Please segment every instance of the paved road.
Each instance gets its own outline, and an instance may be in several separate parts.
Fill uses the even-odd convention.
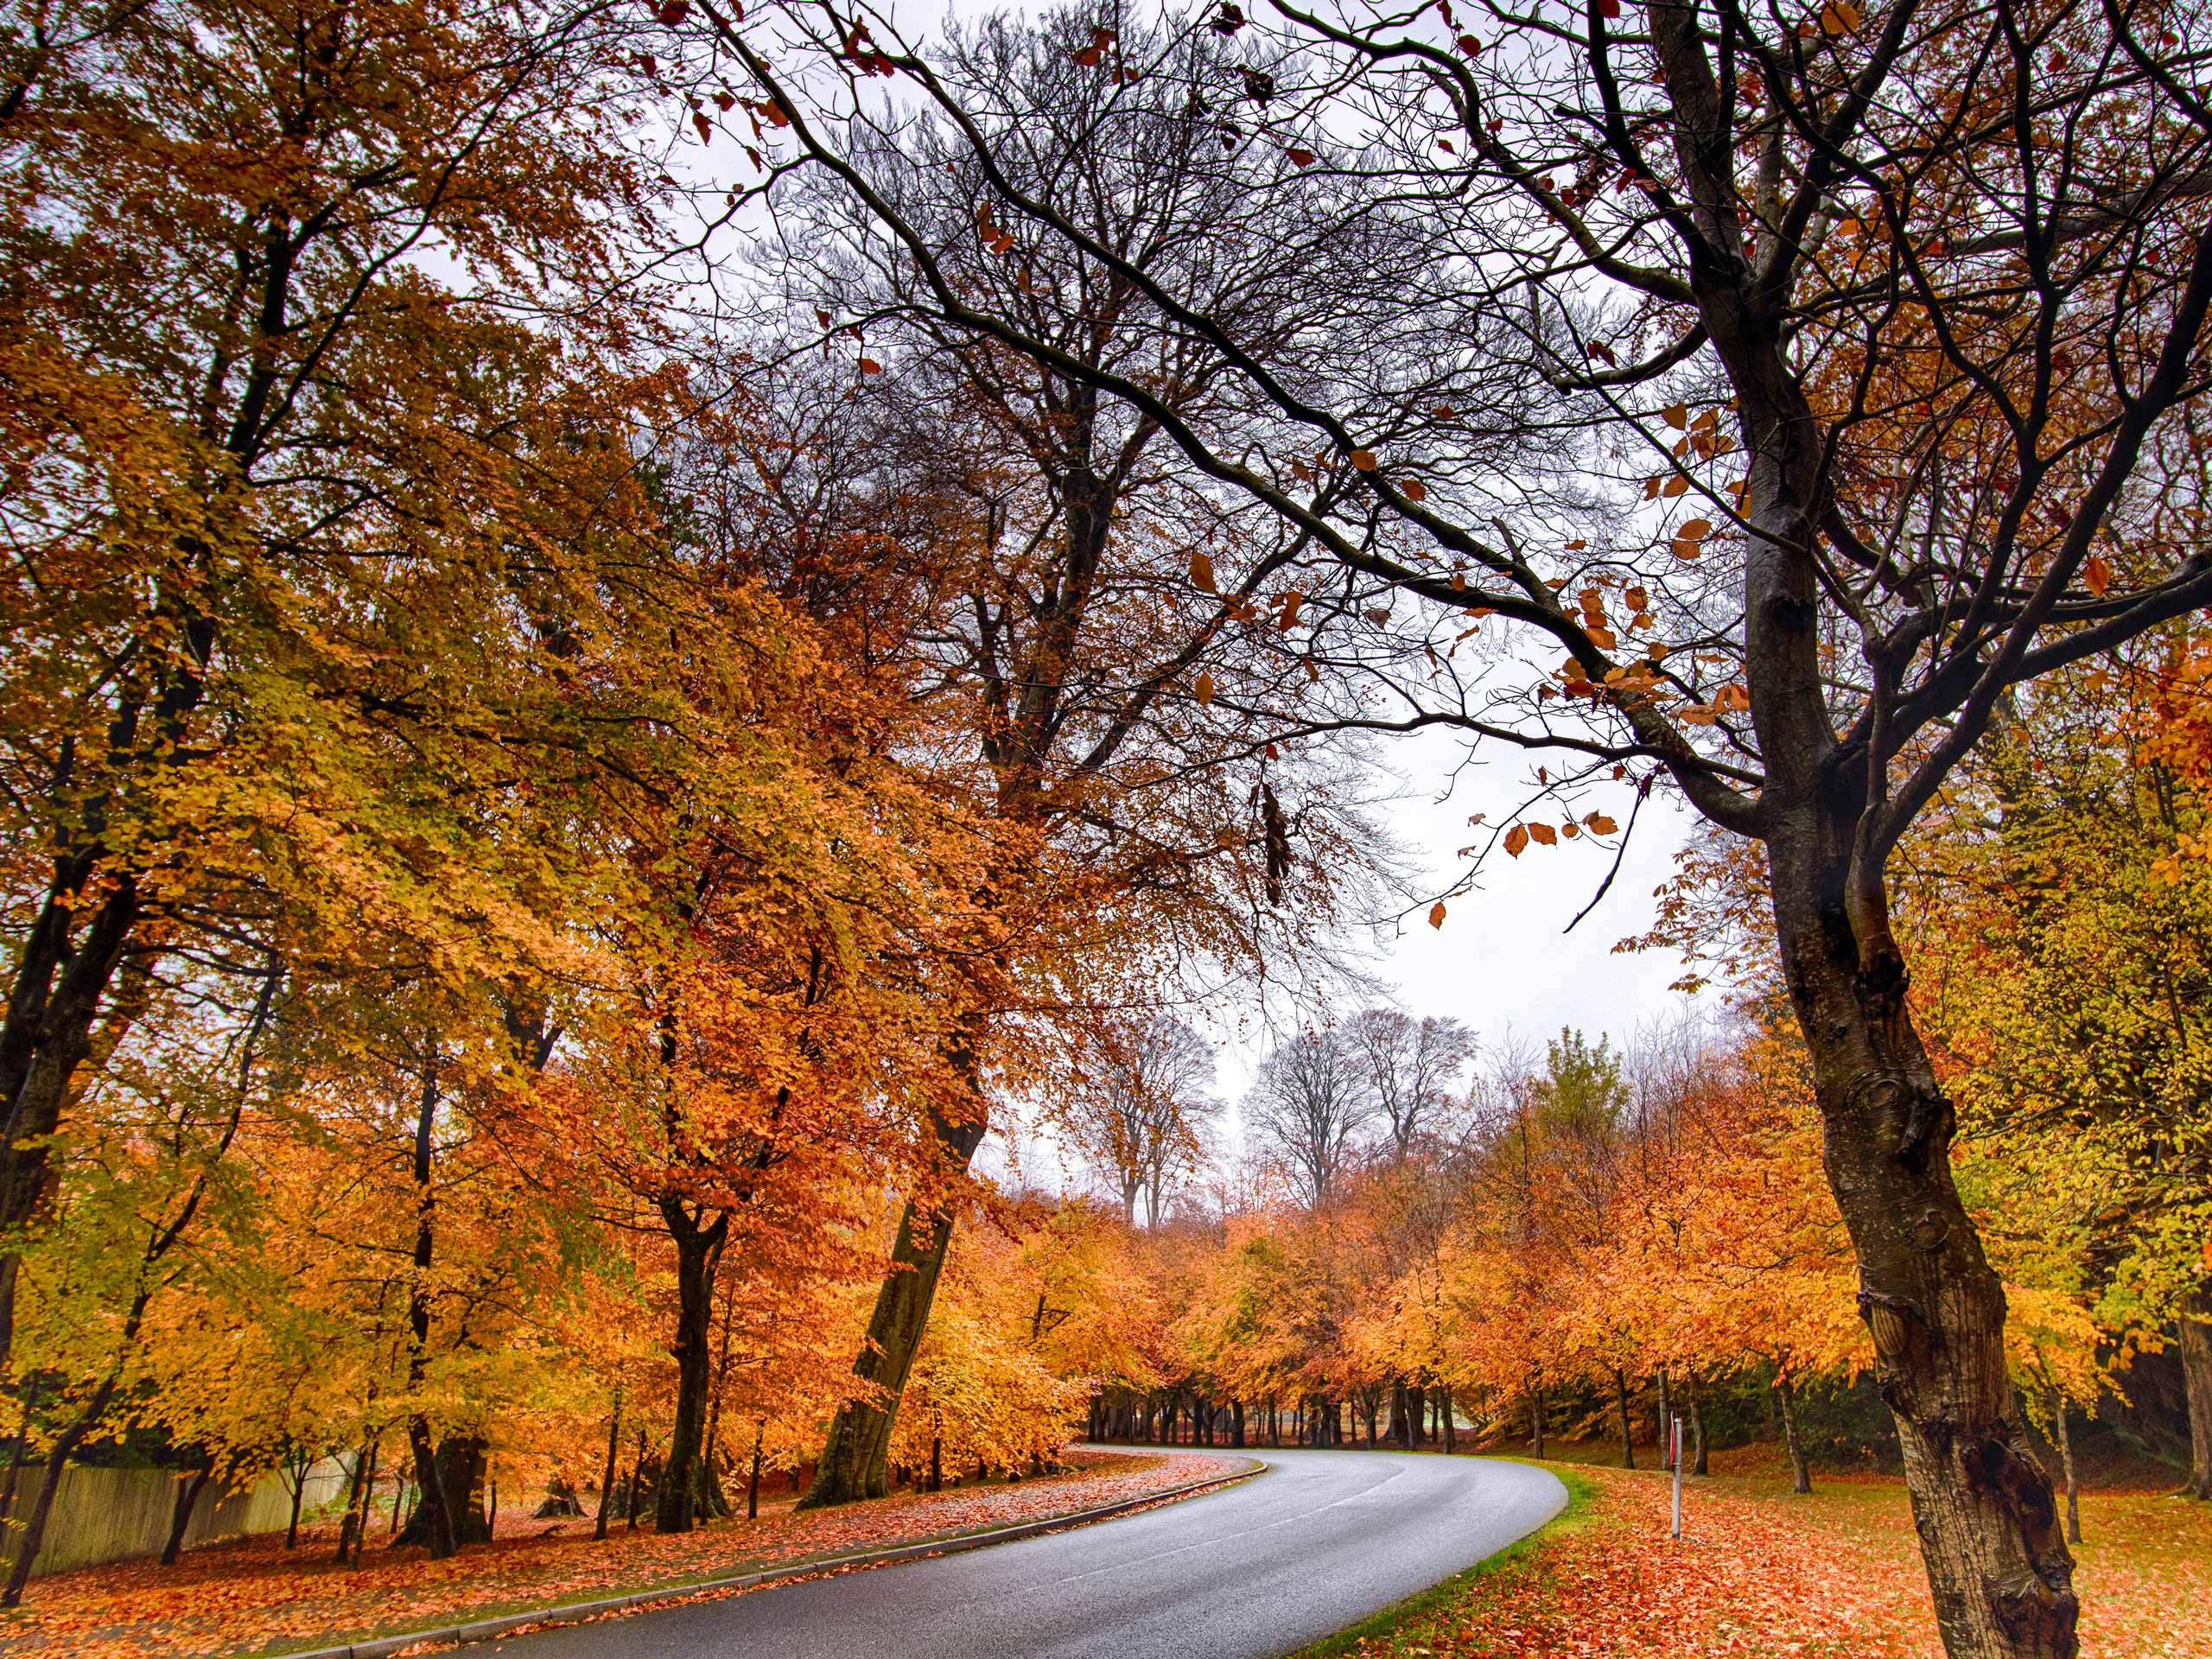
[[[1135,1516],[994,1547],[751,1592],[739,1597],[502,1641],[501,1649],[525,1659],[697,1659],[704,1655],[792,1659],[1276,1659],[1471,1565],[1539,1526],[1566,1505],[1567,1491],[1551,1474],[1518,1464],[1389,1452],[1256,1452],[1271,1467],[1241,1484]]]

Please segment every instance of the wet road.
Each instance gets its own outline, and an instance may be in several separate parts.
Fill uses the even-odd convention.
[[[1136,1515],[989,1548],[753,1592],[737,1597],[501,1641],[501,1651],[527,1659],[706,1659],[709,1656],[773,1656],[775,1659],[1277,1659],[1469,1567],[1540,1526],[1567,1504],[1566,1489],[1548,1472],[1514,1463],[1382,1452],[1255,1451],[1269,1469],[1242,1484]]]

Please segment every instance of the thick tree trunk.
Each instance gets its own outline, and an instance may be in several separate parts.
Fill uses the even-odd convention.
[[[162,1566],[175,1566],[181,1557],[185,1537],[201,1494],[213,1474],[217,1457],[212,1448],[204,1452],[200,1464],[180,1481],[173,1504],[171,1523],[158,1563]]]
[[[836,1414],[811,1487],[798,1506],[801,1510],[882,1496],[887,1491],[887,1450],[901,1395],[924,1332],[953,1231],[953,1215],[943,1206],[926,1211],[910,1201],[901,1216],[888,1273],[880,1287],[861,1352],[853,1369],[865,1392],[842,1404]],[[957,1123],[932,1114],[933,1128],[947,1167],[964,1171],[984,1135],[983,1121]]]
[[[662,1199],[660,1208],[676,1248],[678,1299],[677,1331],[673,1350],[677,1367],[677,1391],[670,1449],[657,1493],[656,1525],[664,1535],[691,1530],[712,1379],[711,1317],[715,1276],[729,1221],[726,1211],[708,1226],[687,1210],[679,1198]]]
[[[1455,1452],[1456,1423],[1452,1389],[1447,1384],[1442,1390],[1440,1401],[1443,1449],[1447,1456]]]
[[[1768,804],[1802,803],[1767,837],[1777,938],[1794,1004],[1812,1062],[1829,1181],[1854,1245],[1859,1273],[1859,1307],[1872,1336],[1878,1388],[1894,1417],[1939,1624],[1950,1659],[2074,1659],[2078,1605],[2050,1478],[2031,1451],[2004,1351],[2005,1297],[1955,1186],[1949,1154],[1955,1122],[1907,1011],[1905,966],[1892,937],[1877,855],[1853,856],[1859,785],[1823,771],[1796,779]],[[1807,757],[1834,769],[1847,764],[1827,741],[1809,639],[1773,642],[1764,637],[1811,613],[1811,572],[1770,547],[1755,552],[1747,594],[1755,647],[1806,658],[1802,711],[1784,696],[1756,703],[1763,749],[1785,772],[1804,772]]]
[[[1624,1369],[1618,1367],[1613,1368],[1620,1432],[1623,1468],[1632,1470],[1636,1467],[1634,1457],[1629,1393]]]
[[[428,1423],[419,1419],[410,1421],[410,1449],[414,1449],[420,1493],[417,1506],[400,1535],[400,1543],[429,1545],[435,1557],[439,1555],[436,1530],[441,1512],[456,1545],[488,1542],[491,1537],[490,1518],[486,1507],[487,1461],[486,1443],[476,1436],[450,1435],[437,1443],[429,1456],[429,1480],[423,1479],[423,1452],[415,1446],[416,1427],[422,1427],[423,1446],[429,1445]],[[434,1511],[431,1506],[434,1491],[439,1508]]]
[[[2183,1300],[2179,1324],[2179,1344],[2191,1445],[2191,1471],[2188,1491],[2196,1499],[2212,1502],[2212,1295],[2201,1289]]]
[[[1793,1474],[1793,1490],[1798,1495],[1809,1495],[1812,1490],[1808,1465],[1801,1437],[1793,1383],[1786,1375],[1777,1375],[1775,1389],[1779,1401],[1786,1445]]]

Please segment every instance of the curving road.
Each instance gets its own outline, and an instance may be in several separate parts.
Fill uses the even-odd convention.
[[[1514,1463],[1378,1452],[1257,1451],[1268,1470],[1236,1486],[1133,1516],[986,1548],[753,1592],[734,1598],[502,1641],[503,1650],[536,1659],[759,1655],[794,1659],[1277,1659],[1465,1568],[1540,1526],[1566,1505],[1567,1491],[1548,1472]]]

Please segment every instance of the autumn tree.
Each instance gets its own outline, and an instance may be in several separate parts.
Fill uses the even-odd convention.
[[[848,372],[885,492],[926,504],[935,579],[918,599],[922,659],[938,681],[934,703],[966,734],[995,827],[963,959],[987,969],[969,1025],[948,1034],[947,1051],[971,1078],[965,1101],[947,1101],[922,1144],[922,1169],[856,1372],[862,1386],[838,1418],[810,1503],[879,1493],[900,1382],[925,1325],[966,1168],[987,1128],[988,1098],[1055,1047],[1055,1027],[1086,1008],[1156,1000],[1194,977],[1257,978],[1263,940],[1306,945],[1275,959],[1317,963],[1335,894],[1357,888],[1376,861],[1374,842],[1347,834],[1354,807],[1338,788],[1344,757],[1331,750],[1289,755],[1255,740],[1255,706],[1327,696],[1299,627],[1305,541],[1263,513],[1235,511],[1197,483],[1154,415],[1065,366],[1046,365],[943,315],[900,245],[838,189],[799,181],[779,200],[779,237],[762,255],[782,311],[771,319],[776,363],[813,350]],[[1016,111],[1033,144],[1007,162],[1172,281],[1201,280],[1220,302],[1284,336],[1323,324],[1341,302],[1309,266],[1260,251],[1224,264],[1218,226],[1240,210],[1171,104],[1100,147],[1085,74],[1021,30],[992,23],[961,38],[948,72]],[[957,140],[931,128],[879,132],[854,129],[855,164],[899,196],[967,283],[1022,307],[1090,368],[1142,378],[1190,412],[1215,404],[1220,374],[1162,340],[1141,289],[1038,251],[1017,260],[986,207],[992,187]],[[671,50],[696,86],[725,97],[725,67],[671,25]],[[727,124],[774,130],[782,110],[755,102]]]
[[[560,716],[575,666],[531,625],[572,601],[594,610],[613,590],[569,578],[622,537],[641,505],[620,435],[654,395],[626,359],[634,312],[566,308],[567,296],[601,287],[661,187],[624,135],[612,57],[620,32],[600,15],[544,8],[180,3],[58,10],[11,57],[5,106],[3,287],[10,573],[0,590],[10,953],[0,1069],[9,1136],[0,1179],[0,1354],[8,1349],[17,1243],[54,1190],[48,1147],[93,1062],[132,1022],[131,976],[170,956],[263,965],[231,920],[257,929],[276,887],[303,910],[373,918],[509,946],[531,899],[518,866],[487,855],[480,814],[442,810],[524,754],[578,743]]]
[[[1145,1198],[1147,1224],[1157,1226],[1175,1189],[1200,1166],[1206,1154],[1202,1135],[1221,1108],[1208,1094],[1214,1075],[1213,1047],[1190,1027],[1169,1015],[1109,1017],[1087,1042],[1065,1116],[1082,1157],[1108,1179],[1120,1198],[1125,1224],[1135,1225],[1138,1198]]]
[[[2212,580],[2160,481],[2183,467],[2212,282],[2212,249],[2193,213],[2212,117],[2192,87],[2196,16],[2168,7],[1850,5],[1788,16],[1681,0],[1590,6],[1335,18],[1282,3],[1265,29],[1224,9],[1218,32],[1252,38],[1253,86],[1224,73],[1205,113],[1243,96],[1257,107],[1220,140],[1247,153],[1255,194],[1287,200],[1309,166],[1360,184],[1351,222],[1406,224],[1424,251],[1340,344],[1337,376],[1292,372],[1196,287],[1160,280],[999,161],[1008,124],[872,18],[874,67],[912,78],[990,180],[994,220],[1147,295],[1170,334],[1235,375],[1258,421],[1181,420],[1150,387],[1081,359],[949,272],[938,244],[841,147],[850,37],[813,37],[798,13],[713,25],[812,160],[835,173],[901,245],[941,315],[1154,413],[1194,464],[1335,554],[1348,606],[1388,614],[1433,658],[1392,681],[1393,722],[1434,722],[1554,755],[1530,792],[1569,811],[1513,814],[1500,836],[1514,854],[1605,833],[1617,815],[1586,804],[1616,771],[1639,791],[1663,779],[1717,826],[1766,850],[1775,934],[1811,1058],[1832,1181],[1856,1249],[1884,1390],[1896,1414],[1941,1627],[1954,1655],[2072,1654],[2072,1568],[2005,1363],[2003,1296],[1949,1171],[1955,1116],[1914,1027],[1889,892],[1890,855],[2018,686],[2207,602]],[[1155,65],[1107,32],[1086,49],[1103,126]],[[1472,611],[1527,643],[1459,674],[1445,650]],[[1284,213],[1274,236],[1319,250],[1349,219]],[[1520,465],[1490,472],[1476,461],[1503,419],[1524,442]],[[1541,423],[1510,392],[1534,376],[1552,388]]]

